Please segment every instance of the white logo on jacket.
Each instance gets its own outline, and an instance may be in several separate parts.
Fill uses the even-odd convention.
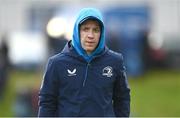
[[[75,76],[76,74],[76,67],[75,69],[71,71],[72,70],[67,69],[68,75],[69,76]]]
[[[105,76],[109,77],[113,76],[113,70],[111,66],[108,66],[104,68],[103,71],[102,75]]]

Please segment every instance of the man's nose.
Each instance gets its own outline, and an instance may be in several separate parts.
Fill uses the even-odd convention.
[[[90,30],[88,33],[88,38],[93,38],[94,36],[93,31]]]

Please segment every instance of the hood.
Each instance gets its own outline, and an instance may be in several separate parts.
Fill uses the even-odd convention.
[[[97,55],[103,51],[105,47],[105,36],[104,25],[101,13],[97,9],[93,8],[85,8],[83,9],[82,9],[77,17],[77,19],[76,19],[74,27],[73,32],[72,44],[75,49],[79,55],[83,56],[83,57],[87,62],[91,61],[93,57]],[[93,19],[97,20],[100,24],[101,28],[101,34],[98,46],[96,48],[90,55],[87,55],[86,51],[82,48],[80,40],[80,32],[79,28],[80,24],[86,20],[88,19]]]

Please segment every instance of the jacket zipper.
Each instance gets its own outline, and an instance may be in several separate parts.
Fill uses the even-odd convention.
[[[83,82],[83,87],[84,87],[87,79],[88,71],[90,65],[89,61],[86,67],[85,78]]]

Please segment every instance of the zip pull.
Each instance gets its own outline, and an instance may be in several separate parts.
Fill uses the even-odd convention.
[[[85,85],[85,81],[86,83],[88,73],[88,69],[90,65],[89,61],[86,67],[85,78],[83,82],[83,88]]]

